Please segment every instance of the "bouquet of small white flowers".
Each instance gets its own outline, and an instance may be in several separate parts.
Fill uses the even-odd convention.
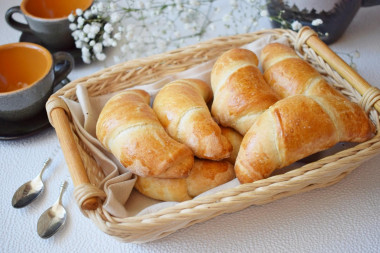
[[[95,0],[91,8],[85,11],[79,9],[69,16],[70,26],[76,47],[81,50],[83,62],[88,64],[96,60],[103,61],[107,58],[106,51],[110,48],[118,48],[117,53],[112,55],[115,63],[162,52],[195,43],[207,37],[225,36],[251,32],[258,29],[259,21],[263,20],[277,22],[281,27],[298,31],[303,25],[297,20],[284,20],[283,15],[285,10],[280,11],[277,16],[270,16],[267,7],[267,0],[131,0],[125,1],[119,0]],[[323,24],[323,20],[316,19],[311,22],[311,27],[317,27]]]
[[[159,53],[199,41],[212,33],[216,36],[223,36],[248,32],[257,27],[260,17],[259,13],[265,8],[264,0],[246,0],[242,1],[232,0],[130,0],[126,1],[116,0],[95,0],[93,6],[87,11],[77,10],[69,16],[70,26],[76,47],[82,50],[82,58],[85,63],[90,63],[97,60],[102,61],[106,59],[106,49],[112,47],[118,47],[119,51],[113,56],[115,62],[126,60],[151,54]],[[223,8],[227,3],[229,8]]]
[[[109,47],[116,47],[121,39],[123,29],[121,25],[122,15],[120,14],[120,10],[115,3],[111,2],[105,5],[102,1],[93,5],[90,9],[83,12],[81,9],[77,9],[74,13],[70,14],[68,18],[70,22],[70,28],[73,32],[72,33],[75,43],[76,48],[81,49],[82,61],[88,64],[95,60],[104,61],[106,58],[105,50]]]

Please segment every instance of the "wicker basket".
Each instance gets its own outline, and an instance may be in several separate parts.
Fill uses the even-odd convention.
[[[377,154],[380,149],[380,134],[366,142],[290,171],[286,173],[221,191],[215,194],[179,203],[152,214],[125,218],[117,218],[112,216],[103,209],[101,204],[105,197],[105,193],[91,184],[101,173],[100,169],[79,139],[73,127],[73,123],[68,108],[59,96],[63,96],[71,99],[76,100],[75,90],[78,83],[86,87],[90,96],[96,96],[122,90],[129,87],[133,84],[138,85],[154,82],[165,76],[182,71],[201,63],[217,57],[226,50],[244,45],[267,35],[272,35],[275,39],[284,36],[297,52],[328,78],[330,82],[352,100],[361,104],[370,114],[371,119],[375,124],[379,134],[379,120],[378,111],[380,111],[380,93],[378,89],[372,87],[324,44],[310,28],[304,28],[298,33],[283,29],[267,30],[235,36],[218,38],[166,53],[146,58],[134,60],[116,65],[98,72],[94,74],[74,81],[64,87],[50,98],[47,104],[47,109],[50,119],[56,130],[75,188],[75,196],[83,214],[91,219],[102,231],[123,241],[141,243],[155,240],[166,236],[180,229],[212,218],[221,214],[234,212],[252,205],[261,205],[288,196],[333,184],[340,180],[366,160]]]

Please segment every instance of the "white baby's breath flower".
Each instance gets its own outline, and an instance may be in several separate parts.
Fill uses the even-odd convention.
[[[270,15],[269,14],[268,11],[264,9],[265,10],[261,10],[260,12],[260,16],[262,17],[266,17]]]
[[[89,64],[91,63],[91,58],[88,56],[82,55],[82,57],[81,57],[84,63]]]
[[[302,25],[299,21],[295,20],[297,21],[293,21],[291,25],[292,30],[297,31],[301,29],[302,27]]]
[[[84,32],[80,30],[78,30],[78,34],[77,35],[79,39],[80,40],[84,40],[85,36]]]
[[[96,43],[95,40],[91,40],[89,43],[89,46],[93,47]]]
[[[93,5],[91,8],[91,12],[93,15],[97,15],[98,13],[98,11],[97,6]]]
[[[78,17],[77,22],[79,28],[83,27],[84,23],[85,23],[85,19],[82,17]]]
[[[83,13],[82,9],[79,9],[79,8],[75,10],[76,14],[79,16],[81,16]]]
[[[90,51],[88,47],[82,47],[81,50],[82,55],[88,57],[92,56],[91,55]]]
[[[95,54],[95,57],[98,59],[96,60],[103,61],[106,59],[106,55],[103,53],[97,53],[99,54]]]
[[[321,19],[316,19],[314,20],[313,20],[311,24],[314,26],[318,26],[322,24],[323,24],[323,20]]]
[[[103,49],[103,47],[101,43],[97,43],[93,46],[93,50],[95,54],[101,53]]]
[[[116,12],[115,12],[111,14],[110,18],[110,22],[113,23],[119,22],[122,16],[118,13]]]
[[[92,12],[90,10],[86,10],[83,15],[84,18],[86,19],[90,19],[91,15],[92,17]]]
[[[95,39],[96,35],[95,33],[89,32],[87,35],[88,38],[91,39]]]
[[[119,32],[115,34],[114,37],[116,40],[121,40],[122,34]]]
[[[113,30],[113,28],[111,24],[110,23],[106,23],[104,27],[104,31],[107,33],[111,33]]]
[[[71,13],[70,15],[69,13],[68,19],[70,22],[74,22],[75,20],[75,16]]]
[[[89,33],[90,33],[91,26],[89,25],[91,24],[86,24],[85,26],[84,24],[83,31],[83,32],[88,34]]]
[[[69,28],[70,30],[75,31],[77,29],[77,25],[74,23],[70,23]]]
[[[80,40],[76,40],[75,43],[76,48],[82,48],[83,46],[83,42]]]
[[[100,12],[104,11],[104,6],[103,2],[100,2],[95,5],[98,12]]]

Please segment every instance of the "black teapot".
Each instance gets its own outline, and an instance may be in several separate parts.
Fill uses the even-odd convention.
[[[271,18],[272,27],[293,28],[293,30],[297,30],[297,26],[293,25],[295,24],[299,26],[308,26],[315,30],[323,41],[327,44],[331,44],[341,37],[353,19],[360,7],[372,6],[380,4],[380,0],[337,0],[333,1],[327,0],[268,0],[267,5],[268,13]]]

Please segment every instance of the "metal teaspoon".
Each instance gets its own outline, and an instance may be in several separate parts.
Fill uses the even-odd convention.
[[[32,180],[25,183],[17,189],[13,196],[12,201],[12,206],[15,208],[20,208],[24,207],[29,204],[38,197],[43,190],[44,189],[44,185],[42,179],[42,175],[44,171],[52,159],[48,158],[44,163],[41,171],[38,175],[37,177]]]
[[[37,224],[37,231],[40,237],[43,238],[48,238],[55,234],[62,226],[65,222],[66,218],[66,211],[61,202],[62,196],[67,186],[67,182],[65,181],[64,181],[61,186],[60,194],[58,199],[53,205],[53,206],[46,210],[40,217]]]

